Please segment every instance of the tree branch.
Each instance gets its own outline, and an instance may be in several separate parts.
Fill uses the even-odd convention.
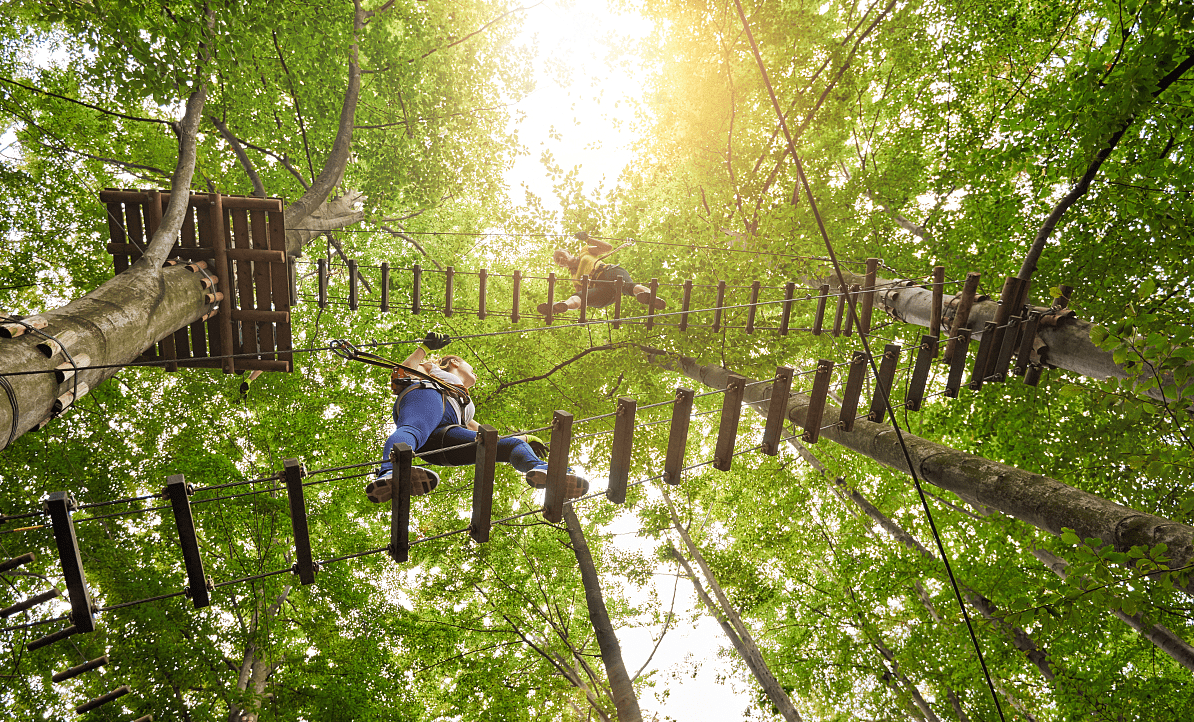
[[[23,88],[30,91],[69,102],[112,116],[135,121],[163,124],[169,127],[173,125],[170,120],[143,118],[112,111],[75,99],[37,88],[37,87],[25,85],[9,78],[0,77],[0,81]]]
[[[254,188],[254,195],[262,198],[266,197],[265,189],[251,161],[236,137],[228,130],[227,125],[213,115],[208,118],[233,150],[249,178]]]
[[[506,389],[521,384],[546,379],[560,369],[577,361],[590,353],[595,351],[614,350],[634,345],[628,342],[621,342],[588,348],[568,359],[557,364],[545,373],[540,375],[500,384],[496,390],[486,397],[486,402]]]
[[[161,268],[174,244],[190,202],[189,191],[197,157],[196,139],[205,101],[206,85],[202,81],[187,101],[186,112],[176,127],[179,137],[179,160],[171,180],[171,193],[159,226],[137,264],[146,264],[155,269]]]

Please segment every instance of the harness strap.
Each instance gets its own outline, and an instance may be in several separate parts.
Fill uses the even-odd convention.
[[[462,386],[445,382],[418,369],[412,368],[369,352],[362,351],[346,340],[337,339],[330,342],[330,347],[335,353],[345,359],[359,361],[372,365],[391,370],[391,386],[393,393],[404,393],[398,391],[396,386],[407,386],[413,388],[413,383],[428,382],[434,388],[442,393],[451,395],[463,404],[470,400],[468,389]]]

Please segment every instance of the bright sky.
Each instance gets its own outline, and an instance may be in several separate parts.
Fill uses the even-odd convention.
[[[642,95],[642,76],[634,72],[638,67],[637,59],[611,49],[625,40],[643,38],[651,29],[649,22],[636,15],[614,15],[603,1],[548,0],[525,14],[523,40],[538,46],[538,58],[535,62],[536,90],[516,106],[511,116],[526,113],[518,126],[522,143],[528,147],[531,155],[520,158],[506,176],[513,204],[521,205],[525,198],[524,184],[543,199],[548,208],[558,208],[539,156],[547,149],[565,171],[581,164],[587,193],[601,183],[609,189],[632,158],[629,146],[635,141],[635,104]],[[704,614],[695,628],[689,621],[697,602],[691,583],[683,579],[675,588],[671,567],[657,569],[656,592],[666,611],[676,588],[676,620],[649,665],[656,670],[655,687],[643,687],[640,701],[646,719],[676,720],[740,719],[752,699],[753,680],[718,681],[732,675],[732,666],[717,656],[718,649],[729,645],[716,621]],[[651,655],[660,627],[619,628],[618,633],[625,663],[632,675]],[[622,514],[611,528],[620,546],[648,550],[655,543],[633,536],[641,522],[632,514]],[[552,129],[561,139],[548,137]]]

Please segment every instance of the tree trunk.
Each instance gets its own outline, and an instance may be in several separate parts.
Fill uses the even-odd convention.
[[[1111,353],[1098,348],[1090,339],[1090,331],[1095,325],[1070,315],[1057,318],[1056,325],[1038,324],[1037,337],[1043,346],[1037,343],[1042,363],[1097,380],[1111,378],[1128,379],[1131,375],[1121,364],[1116,364]],[[876,307],[880,308],[899,321],[928,328],[932,311],[932,291],[906,282],[876,279]],[[985,299],[974,303],[965,328],[972,330],[972,338],[978,339],[987,322],[994,321],[999,304],[997,300]],[[865,278],[845,271],[844,278],[848,284],[862,284]],[[1165,401],[1160,388],[1154,387],[1146,390],[1148,396],[1158,401]],[[1163,384],[1173,384],[1172,374],[1162,374]],[[952,315],[942,315],[945,321],[952,321]],[[952,313],[952,309],[947,302],[944,311]],[[829,282],[836,287],[837,282],[835,277]],[[1048,309],[1037,307],[1038,311],[1047,313]],[[1135,359],[1140,363],[1147,363],[1140,359]]]
[[[602,593],[599,580],[591,554],[579,522],[570,503],[564,506],[564,516],[568,532],[581,574],[588,610],[610,686],[619,722],[642,722],[642,716],[636,694],[622,658],[620,645],[611,623]]]
[[[684,557],[673,548],[672,553],[682,565],[693,583],[698,595],[711,611],[769,699],[783,717],[790,722],[800,722],[801,718],[789,697],[771,672],[756,643],[723,591],[700,551],[684,528],[665,489],[663,493],[675,528],[680,535],[688,552],[700,567],[717,599],[716,603],[707,595],[698,578]]]
[[[1116,551],[1127,552],[1133,547],[1167,543],[1171,568],[1182,568],[1194,562],[1194,527],[1125,507],[1055,480],[932,442],[903,431],[902,437],[920,479],[970,501],[993,509],[1055,535],[1072,528],[1081,538],[1093,537],[1112,545]],[[821,424],[821,436],[898,471],[908,472],[904,454],[891,426],[858,419],[852,433],[837,428],[839,409],[827,402]],[[690,358],[644,347],[654,364],[677,371],[712,388],[725,389],[730,372],[720,367],[702,365]],[[754,384],[748,380],[743,403],[765,416],[771,392],[771,384]],[[810,399],[805,394],[792,394],[789,400],[788,421],[802,428]],[[1189,584],[1181,587],[1190,593]]]
[[[195,162],[195,139],[206,94],[202,84],[188,100],[186,112],[177,126],[180,143],[179,161],[172,178],[170,198],[160,223],[142,257],[128,269],[81,298],[61,308],[38,314],[33,318],[46,322],[39,332],[29,332],[10,339],[0,339],[0,369],[7,374],[29,374],[0,377],[10,413],[0,416],[0,450],[10,444],[14,439],[50,418],[57,400],[65,407],[113,375],[152,345],[210,312],[199,276],[182,266],[162,267],[179,234],[189,201],[189,190]],[[60,385],[52,370],[68,361],[67,354],[73,359],[88,358],[87,366],[110,366],[114,368],[86,368]]]
[[[1127,615],[1120,609],[1112,608],[1112,613],[1152,643],[1176,662],[1189,671],[1194,672],[1194,647],[1163,625],[1158,624],[1150,625],[1145,622],[1142,614]],[[1067,576],[1068,562],[1043,549],[1033,549],[1033,555],[1047,567],[1064,580]]]

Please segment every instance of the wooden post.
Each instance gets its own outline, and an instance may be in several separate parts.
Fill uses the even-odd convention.
[[[185,482],[184,475],[178,474],[167,477],[166,491],[172,506],[188,579],[187,595],[192,601],[196,609],[208,606],[210,602],[208,593],[209,587],[201,556],[189,497],[193,492],[193,487]]]
[[[651,330],[654,324],[655,302],[657,297],[658,283],[658,278],[651,278],[649,285],[650,293],[647,311],[646,329]]]
[[[959,332],[967,326],[981,274],[970,271],[967,276],[950,329],[950,338],[947,343],[944,359],[945,363],[951,363],[956,345]]]
[[[615,280],[614,315],[614,320],[612,324],[614,329],[620,329],[620,318],[623,294],[624,286],[624,280],[620,277]]]
[[[453,297],[454,275],[454,266],[447,266],[445,270],[445,302],[444,315],[449,318],[453,312]]]
[[[872,315],[875,293],[876,278],[878,263],[878,258],[868,258],[866,262],[866,272],[862,289],[863,293],[861,307],[859,315],[859,333],[863,335],[870,334]]]
[[[713,467],[721,471],[729,471],[732,464],[733,452],[738,429],[746,378],[735,374],[729,374],[726,390],[724,391],[719,430],[715,446]]]
[[[908,391],[905,398],[905,407],[917,412],[921,407],[928,376],[932,362],[935,357],[938,344],[938,338],[930,334],[926,334],[921,336],[914,368],[909,384]]]
[[[996,324],[993,320],[986,323],[975,359],[975,364],[972,371],[972,376],[968,384],[969,388],[975,391],[980,390],[986,378],[985,374],[988,364],[988,358],[991,354],[991,349],[994,341]]]
[[[347,263],[348,264],[349,286],[349,304],[350,310],[354,311],[358,310],[359,305],[358,294],[358,265],[356,259],[349,259]]]
[[[983,381],[994,375],[999,353],[1002,345],[1007,323],[1011,316],[1018,312],[1016,305],[1019,295],[1022,282],[1015,277],[1010,276],[1005,279],[999,303],[996,309],[994,319],[994,337],[991,342],[990,350],[985,359],[986,365],[982,372]]]
[[[840,286],[838,288],[835,317],[832,332],[832,336],[836,338],[841,335],[843,324],[843,315],[845,310],[848,291],[848,287]]]
[[[934,267],[932,276],[933,280],[932,285],[932,306],[930,316],[930,334],[936,338],[940,339],[940,329],[942,320],[944,276],[945,270],[944,266],[939,265]]]
[[[421,309],[420,297],[421,293],[421,283],[422,269],[419,264],[414,264],[412,268],[412,314],[416,315],[420,313]]]
[[[850,367],[845,388],[842,395],[842,401],[838,425],[841,430],[847,432],[852,432],[856,421],[858,405],[863,384],[866,378],[870,358],[865,352],[855,351],[850,362]]]
[[[385,313],[390,311],[389,297],[390,285],[390,267],[388,262],[382,262],[381,267],[381,286],[380,311]]]
[[[787,335],[789,330],[790,320],[793,303],[795,286],[795,282],[787,282],[785,285],[785,293],[781,319],[779,330],[779,335]]]
[[[499,443],[497,429],[487,424],[481,424],[477,436],[477,443],[472,504],[472,515],[469,531],[470,537],[476,542],[481,543],[488,542],[490,538],[495,468]]]
[[[1021,336],[1021,343],[1017,357],[1017,362],[1013,370],[1014,375],[1023,376],[1030,362],[1038,326],[1042,314],[1038,311],[1032,311]]]
[[[521,319],[519,311],[520,303],[520,296],[522,277],[521,271],[517,269],[513,271],[513,286],[512,303],[511,322],[517,322]]]
[[[71,512],[77,508],[77,504],[68,491],[51,492],[46,500],[45,507],[50,517],[56,544],[71,607],[70,619],[75,632],[86,633],[94,631],[95,626],[92,603],[87,586]]]
[[[485,319],[487,315],[486,303],[487,287],[487,278],[488,274],[487,269],[483,268],[479,270],[479,293],[478,318]]]
[[[583,274],[581,280],[581,291],[580,295],[581,303],[579,310],[580,314],[579,322],[585,322],[587,319],[587,299],[590,281],[588,274]]]
[[[745,330],[747,334],[753,334],[757,311],[757,307],[761,285],[760,281],[756,280],[752,282],[750,298],[748,309],[748,316]]]
[[[318,292],[318,304],[321,309],[327,308],[328,303],[328,274],[327,259],[320,257],[317,262]]]
[[[684,465],[684,458],[694,396],[693,390],[681,387],[677,389],[671,421],[670,432],[666,454],[663,480],[669,484],[678,485],[681,481],[681,471]]]
[[[687,331],[688,321],[688,315],[690,307],[692,289],[693,285],[692,279],[686,279],[683,286],[681,316],[679,328],[681,332]]]
[[[846,305],[845,310],[845,323],[843,335],[847,337],[851,337],[854,326],[854,311],[857,306],[857,302],[860,291],[860,285],[854,284],[849,287],[849,291],[845,296]]]
[[[833,361],[821,359],[818,363],[810,396],[810,400],[805,417],[803,439],[806,443],[815,444],[819,439],[820,428],[834,366]]]
[[[625,503],[629,472],[632,460],[634,426],[637,407],[636,399],[627,397],[619,397],[617,404],[611,454],[609,484],[606,491],[606,497],[611,503],[620,504]]]
[[[770,390],[771,395],[769,402],[761,448],[764,454],[775,456],[778,452],[784,423],[786,418],[794,371],[791,367],[782,366],[777,368],[774,381]]]
[[[545,520],[551,523],[559,523],[562,519],[562,508],[566,495],[565,489],[572,432],[573,414],[557,410],[553,415],[545,497],[542,510]]]
[[[715,333],[720,331],[726,290],[726,281],[720,280],[717,287],[717,294],[714,318],[712,329]]]
[[[295,547],[295,559],[294,570],[299,576],[301,584],[305,585],[313,583],[315,579],[316,567],[312,558],[308,525],[302,480],[307,473],[297,458],[285,458],[283,473],[286,485]]]
[[[957,340],[958,344],[953,353],[953,357],[950,361],[949,370],[945,391],[945,396],[949,398],[957,398],[960,390],[971,336],[970,330],[963,328],[955,332],[955,338],[951,338],[950,344]]]
[[[897,344],[886,344],[876,380],[876,386],[868,416],[869,420],[875,423],[882,423],[884,419],[895,373],[900,359],[901,347]]]
[[[553,271],[548,277],[548,289],[546,307],[545,324],[549,326],[553,324],[554,298],[556,277]]]
[[[1010,326],[1005,334],[995,363],[991,380],[997,382],[1005,382],[1013,351],[1015,350],[1018,333],[1022,331],[1025,321],[1016,315],[1009,319]]]
[[[391,499],[391,540],[387,552],[396,563],[407,562],[410,547],[409,538],[409,527],[411,488],[411,468],[413,452],[408,444],[401,442],[391,448],[391,482],[397,484]]]
[[[823,328],[824,319],[829,290],[829,284],[822,284],[819,289],[818,302],[812,330],[813,335],[821,335]]]

